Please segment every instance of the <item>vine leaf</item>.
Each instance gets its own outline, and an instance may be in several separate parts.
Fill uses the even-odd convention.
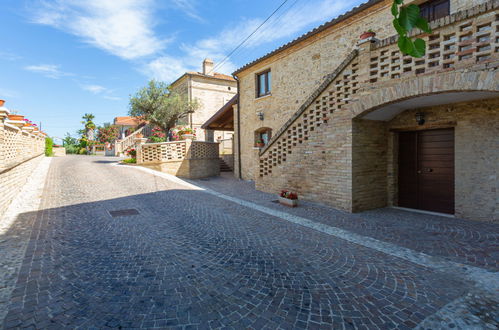
[[[411,4],[410,6],[404,7],[400,9],[400,14],[398,19],[401,26],[402,26],[408,31],[412,30],[416,25],[420,17],[419,15],[420,11],[419,7],[417,5]]]
[[[402,53],[410,55],[413,53],[414,47],[413,43],[412,42],[408,37],[404,36],[399,36],[398,45],[399,49],[403,52]]]
[[[409,54],[414,57],[419,58],[423,57],[425,54],[426,44],[424,40],[420,38],[418,38],[414,41],[413,46],[413,51]]]
[[[429,26],[428,22],[423,17],[419,17],[416,22],[416,27],[417,27],[423,31],[427,33],[432,33],[431,29]]]
[[[405,35],[407,31],[406,31],[404,27],[400,25],[399,21],[396,19],[393,20],[393,25],[399,35]]]

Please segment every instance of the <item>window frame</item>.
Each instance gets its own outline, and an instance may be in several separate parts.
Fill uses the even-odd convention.
[[[254,140],[254,146],[257,147],[257,142],[258,140],[262,140],[262,142],[264,145],[265,147],[272,138],[272,129],[269,127],[261,127],[254,132],[255,139]],[[266,142],[265,139],[263,137],[265,134],[267,137]]]
[[[271,79],[272,81],[271,74],[271,70],[270,68],[268,69],[260,72],[255,75],[255,80],[256,80],[255,84],[256,90],[256,98],[258,98],[266,96],[271,95],[271,89],[272,91],[271,84]],[[265,87],[264,94],[260,94],[260,77],[265,75]],[[270,81],[269,78],[269,74],[270,76]]]
[[[430,0],[420,3],[419,5],[421,16],[425,18],[429,22],[439,19],[446,16],[450,15],[450,0]],[[447,6],[445,15],[444,15],[440,17],[435,17],[435,8],[438,6],[443,4],[446,4]],[[427,11],[426,13],[423,11]]]

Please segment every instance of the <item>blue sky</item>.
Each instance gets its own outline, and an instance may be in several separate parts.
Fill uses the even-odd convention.
[[[95,114],[97,124],[111,122],[114,117],[128,114],[128,97],[153,77],[170,83],[186,71],[199,71],[203,59],[210,56],[217,64],[281,4],[282,0],[35,0],[2,0],[0,6],[0,18],[2,25],[0,32],[0,99],[5,99],[7,107],[24,115],[36,123],[41,122],[43,128],[50,136],[63,137],[67,131],[73,135],[81,126],[81,116],[87,112]],[[237,68],[361,3],[361,1],[319,0],[288,0],[282,8],[242,47],[217,71],[229,74]]]

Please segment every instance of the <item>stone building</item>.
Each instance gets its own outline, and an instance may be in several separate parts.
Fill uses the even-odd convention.
[[[187,72],[171,84],[172,88],[177,92],[187,94],[190,100],[197,99],[200,104],[200,108],[188,116],[185,123],[192,128],[196,129],[197,140],[206,141],[213,141],[219,138],[223,139],[233,137],[231,132],[205,130],[200,127],[225,104],[237,94],[237,85],[236,81],[233,77],[220,73],[214,72],[214,62],[206,58],[203,62],[202,72]]]
[[[390,11],[392,0],[371,0],[237,70],[234,74],[239,81],[239,101],[234,117],[236,133],[235,175],[247,180],[255,180],[257,189],[275,193],[285,188],[298,191],[301,198],[320,202],[351,212],[391,206],[452,214],[458,217],[487,221],[499,221],[499,75],[497,68],[499,61],[499,0],[459,0],[405,1],[418,4],[430,21],[432,33],[428,35],[415,30],[412,35],[424,38],[427,43],[427,53],[422,59],[401,55],[398,49]],[[376,33],[376,37],[359,40],[359,36],[370,28]]]

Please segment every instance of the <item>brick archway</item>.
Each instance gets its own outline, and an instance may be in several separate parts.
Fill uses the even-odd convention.
[[[372,112],[390,105],[416,98],[420,98],[431,95],[469,92],[470,97],[475,93],[490,93],[490,97],[499,97],[499,71],[454,71],[452,72],[425,75],[399,80],[395,83],[390,81],[386,83],[381,84],[374,89],[370,89],[366,94],[360,95],[358,100],[352,103],[351,108],[352,118],[361,118]]]

